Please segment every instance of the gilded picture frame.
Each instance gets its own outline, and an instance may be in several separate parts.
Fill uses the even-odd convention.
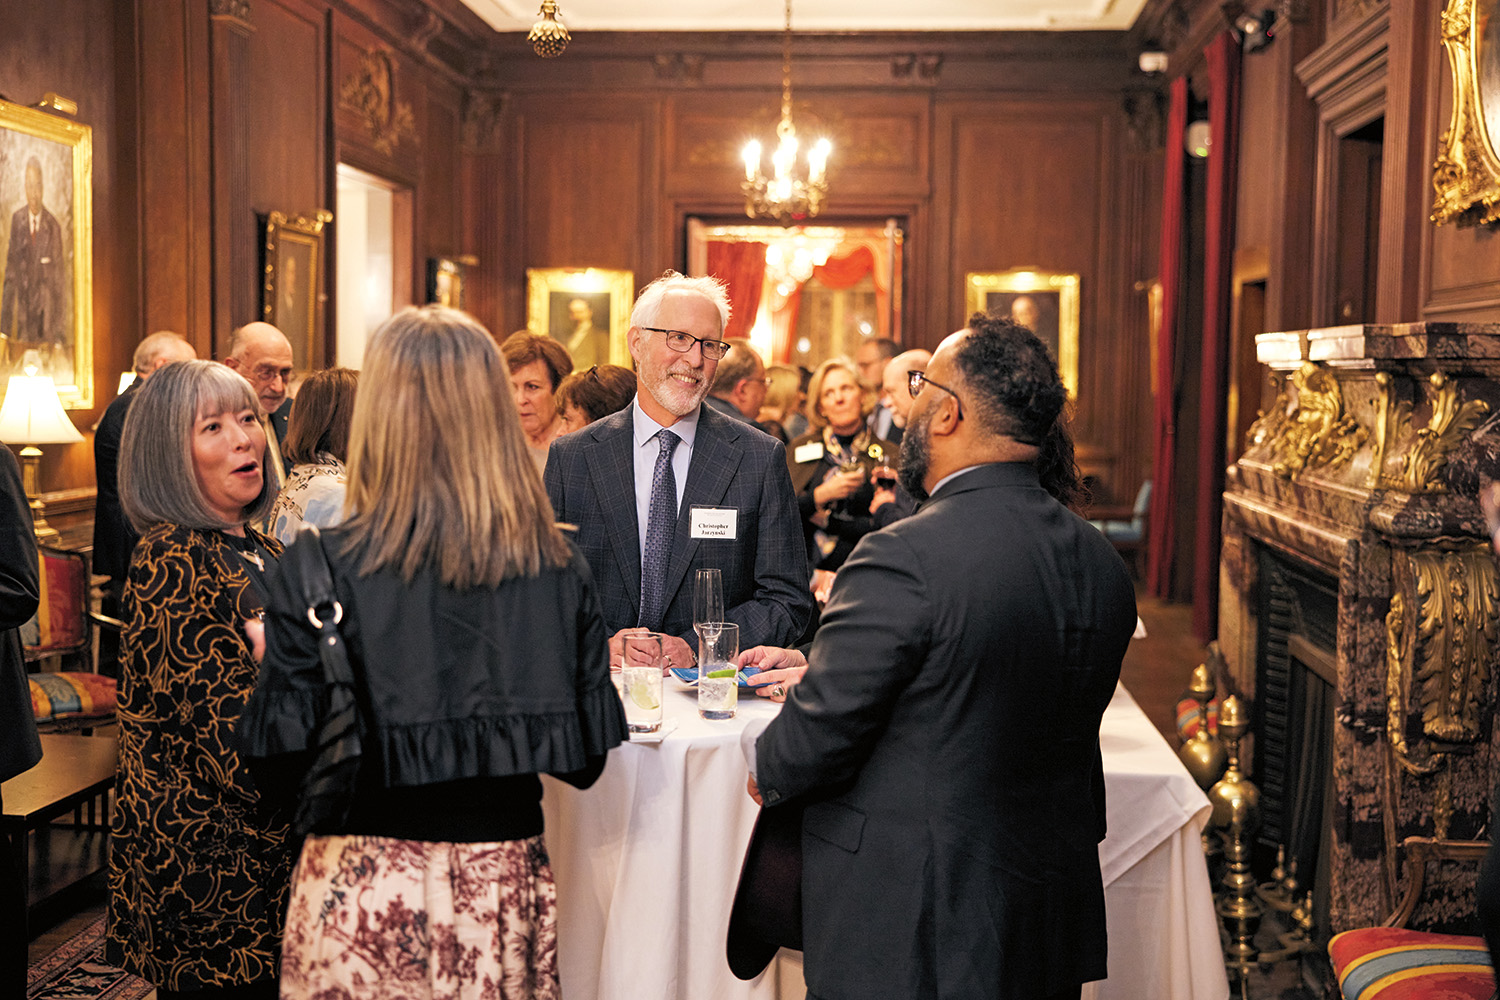
[[[466,310],[464,289],[467,270],[478,263],[477,258],[468,255],[453,257],[434,257],[427,260],[425,302],[460,310]]]
[[[1015,269],[1002,272],[969,272],[965,279],[966,313],[997,310],[1028,326],[1048,347],[1058,365],[1060,375],[1070,395],[1076,397],[1078,388],[1080,292],[1080,276],[1075,273],[1051,272],[1032,269]]]
[[[47,112],[0,100],[0,370],[0,375],[23,374],[28,367],[51,378],[66,409],[90,409],[94,406],[92,284],[92,128]]]
[[[1493,223],[1500,219],[1500,158],[1495,145],[1495,133],[1500,132],[1500,17],[1496,17],[1498,0],[1450,0],[1442,16],[1442,43],[1448,57],[1452,96],[1451,122],[1439,141],[1439,151],[1433,169],[1434,200],[1431,219],[1436,224],[1454,222],[1461,226]]]
[[[320,368],[321,356],[322,276],[324,227],[332,218],[329,213],[319,212],[313,219],[274,211],[265,216],[263,251],[262,319],[280,329],[292,345],[295,368],[309,370]]]
[[[583,268],[528,268],[527,328],[535,332],[545,334],[563,343],[573,357],[575,370],[583,370],[595,364],[609,363],[629,368],[632,364],[626,338],[634,295],[634,276],[632,271],[587,267]]]

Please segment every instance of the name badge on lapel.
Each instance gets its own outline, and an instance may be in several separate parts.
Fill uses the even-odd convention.
[[[820,441],[812,441],[799,446],[794,450],[794,461],[798,463],[820,460],[824,457],[824,444]]]
[[[694,505],[691,510],[690,519],[690,538],[696,540],[700,539],[715,540],[733,540],[737,538],[738,509],[731,507],[715,507]]]

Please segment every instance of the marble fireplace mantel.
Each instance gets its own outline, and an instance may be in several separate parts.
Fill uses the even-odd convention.
[[[1495,646],[1500,618],[1500,581],[1476,499],[1480,476],[1500,476],[1500,324],[1360,325],[1258,335],[1257,358],[1269,367],[1274,400],[1250,429],[1243,457],[1228,470],[1224,497],[1219,639],[1233,685],[1253,699],[1266,673],[1268,594],[1263,567],[1285,565],[1337,592],[1336,622],[1310,630],[1332,637],[1321,658],[1332,664],[1333,714],[1330,791],[1321,874],[1330,931],[1376,923],[1387,914],[1398,879],[1394,847],[1413,834],[1470,838],[1487,832],[1497,744]],[[1458,915],[1462,885],[1435,902],[1433,920]],[[1293,632],[1300,628],[1295,604],[1278,612]]]

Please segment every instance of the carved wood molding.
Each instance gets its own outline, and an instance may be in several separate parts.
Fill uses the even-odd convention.
[[[375,49],[362,52],[358,67],[344,78],[340,91],[341,104],[359,113],[376,151],[389,156],[404,139],[418,144],[411,104],[394,99],[395,67],[389,52]]]

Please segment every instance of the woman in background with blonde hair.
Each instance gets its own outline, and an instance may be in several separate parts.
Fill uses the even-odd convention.
[[[299,548],[322,545],[343,617],[339,627],[353,675],[363,751],[348,816],[306,839],[293,883],[282,964],[282,998],[478,995],[487,982],[500,998],[557,998],[555,890],[543,841],[540,772],[585,788],[601,774],[606,752],[626,738],[623,710],[608,673],[607,637],[588,566],[559,530],[523,437],[505,363],[488,332],[466,314],[438,306],[402,310],[376,331],[362,373],[368,388],[356,398],[348,471],[348,518],[342,525],[296,539],[272,587],[261,676],[246,714],[242,736],[263,785],[292,789],[309,767],[326,696],[315,631],[308,621]]]

